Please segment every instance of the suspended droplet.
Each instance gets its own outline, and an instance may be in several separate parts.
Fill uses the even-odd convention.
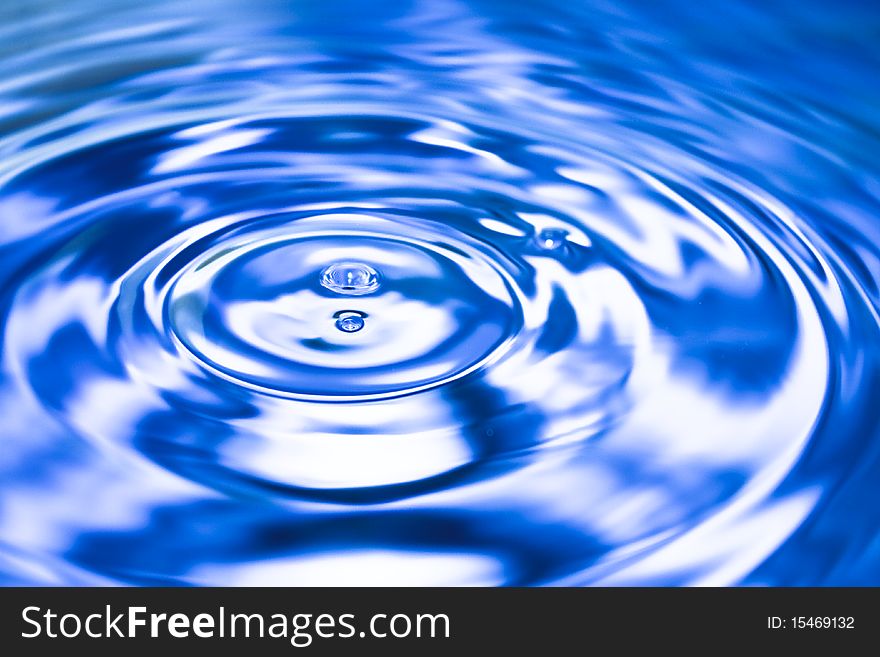
[[[327,289],[340,294],[355,296],[371,293],[379,288],[379,279],[377,271],[365,263],[348,262],[331,264],[321,272],[321,285]]]
[[[337,318],[335,325],[340,330],[347,333],[351,333],[359,331],[364,327],[365,321],[363,317],[359,314],[352,312],[353,313],[343,315]]]
[[[560,228],[545,228],[535,235],[535,241],[537,246],[543,250],[551,251],[560,248],[565,242],[569,232]]]

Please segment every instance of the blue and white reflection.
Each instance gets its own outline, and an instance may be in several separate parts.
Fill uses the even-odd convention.
[[[289,3],[281,0],[14,2],[0,9],[0,489],[0,580],[3,584],[268,585],[851,585],[880,584],[880,441],[880,248],[880,63],[874,39],[880,9],[858,3],[702,3],[455,1]]]

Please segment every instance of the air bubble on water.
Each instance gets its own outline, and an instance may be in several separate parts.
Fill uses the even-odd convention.
[[[341,331],[348,333],[356,332],[362,329],[365,323],[364,319],[361,315],[354,313],[341,315],[336,321],[335,326]]]
[[[558,228],[545,228],[535,235],[535,241],[537,246],[543,250],[550,251],[560,248],[565,242],[568,236],[568,231]]]
[[[322,286],[336,293],[348,295],[363,295],[375,291],[379,286],[379,279],[378,272],[367,264],[354,262],[333,263],[322,271],[320,281]]]

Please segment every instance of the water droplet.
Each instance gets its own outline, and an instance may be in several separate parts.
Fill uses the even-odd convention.
[[[361,315],[354,313],[342,315],[337,319],[335,324],[338,329],[344,332],[349,333],[357,332],[363,328],[365,323],[364,319]]]
[[[568,231],[558,228],[547,228],[542,230],[535,236],[535,240],[539,248],[549,251],[557,249],[565,243],[568,235]]]
[[[325,288],[337,293],[356,296],[370,293],[379,288],[379,279],[377,271],[367,264],[354,262],[344,262],[331,265],[324,269],[321,274],[321,285]]]

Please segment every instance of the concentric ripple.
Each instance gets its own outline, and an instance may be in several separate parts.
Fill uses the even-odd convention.
[[[878,273],[880,269],[880,161],[871,47],[856,34],[841,51],[829,21],[781,8],[754,13],[719,2],[702,17],[689,3],[581,5],[432,2],[361,6],[344,1],[290,8],[274,2],[101,4],[78,0],[9,15],[0,60],[0,286],[2,345],[0,368],[0,582],[34,584],[855,584],[880,583],[877,513],[863,503],[880,492]],[[871,24],[876,10],[837,8],[846,24]],[[804,52],[800,38],[828,46]],[[51,16],[51,38],[37,37]]]
[[[463,236],[436,234],[416,223],[361,214],[329,214],[292,219],[270,228],[246,232],[218,242],[192,259],[169,288],[166,313],[171,331],[198,359],[210,368],[265,391],[331,398],[408,393],[449,382],[481,365],[518,331],[523,319],[512,289],[500,271]],[[337,320],[355,315],[361,322],[340,325]],[[382,270],[382,284],[379,288],[377,268]],[[445,245],[442,240],[456,240],[457,244]]]

